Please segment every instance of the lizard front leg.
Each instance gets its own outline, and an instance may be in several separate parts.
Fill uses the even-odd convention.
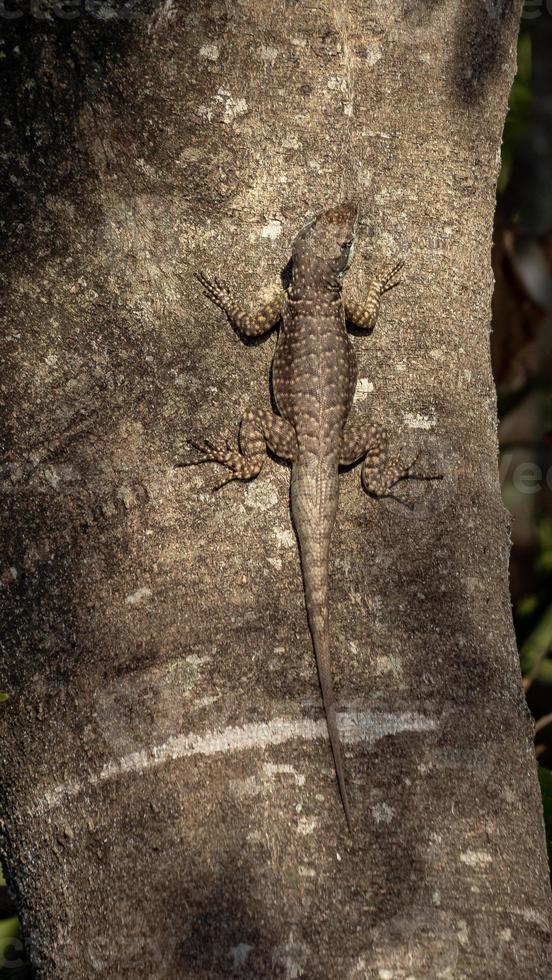
[[[415,473],[414,468],[418,455],[407,466],[394,458],[389,458],[388,452],[387,435],[383,428],[375,423],[363,426],[353,426],[343,432],[339,464],[343,466],[351,465],[363,459],[361,478],[363,486],[367,493],[375,497],[390,497],[404,504],[405,502],[391,492],[392,488],[404,479],[433,480],[442,478],[442,474],[430,475]]]
[[[219,489],[233,480],[249,481],[259,475],[265,459],[267,446],[277,455],[287,461],[293,460],[297,451],[297,442],[294,428],[289,422],[266,409],[248,410],[241,422],[239,436],[239,450],[206,441],[202,444],[192,444],[199,452],[199,457],[176,465],[185,466],[208,462],[220,463],[230,471],[230,475],[214,489]]]
[[[253,314],[244,312],[239,302],[230,289],[215,278],[209,279],[201,273],[196,273],[196,277],[204,288],[205,295],[226,314],[231,323],[239,332],[248,337],[253,337],[261,335],[269,331],[277,322],[281,316],[283,301],[283,294],[279,294]]]
[[[397,286],[401,280],[396,278],[405,263],[401,259],[389,270],[380,274],[371,282],[364,305],[344,299],[344,305],[346,320],[358,328],[365,329],[373,329],[375,325],[379,311],[381,298],[384,293]]]

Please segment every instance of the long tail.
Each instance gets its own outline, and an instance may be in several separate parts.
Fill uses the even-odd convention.
[[[352,821],[345,781],[343,757],[337,725],[335,702],[332,679],[329,646],[329,637],[327,629],[319,631],[311,625],[309,615],[309,620],[317,664],[318,672],[322,694],[328,732],[333,755],[338,785],[348,829],[352,834]]]
[[[348,828],[352,833],[352,822],[345,782],[343,758],[337,724],[330,655],[328,612],[328,575],[330,539],[337,507],[338,488],[337,465],[325,460],[312,457],[294,461],[291,486],[292,513],[299,541],[308,620],[313,642],[329,737],[334,760],[337,781]]]

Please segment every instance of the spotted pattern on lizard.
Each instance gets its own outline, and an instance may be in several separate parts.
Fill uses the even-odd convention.
[[[348,422],[357,380],[356,356],[345,327],[347,322],[370,331],[376,322],[382,296],[399,283],[400,261],[373,280],[363,305],[342,299],[342,280],[353,258],[358,212],[354,203],[345,202],[321,213],[298,234],[292,249],[292,277],[287,291],[276,296],[253,315],[245,312],[231,290],[213,277],[197,276],[208,298],[225,312],[233,326],[245,336],[254,337],[267,332],[282,321],[272,367],[274,393],[279,415],[265,409],[248,410],[241,423],[237,448],[209,442],[192,443],[199,455],[178,465],[212,462],[223,465],[228,472],[220,487],[233,480],[249,480],[260,474],[268,446],[276,455],[292,463],[291,509],[300,549],[308,621],[312,637],[337,779],[348,828],[353,826],[346,786],[342,753],[338,732],[330,657],[328,609],[328,577],[330,542],[337,509],[339,467],[362,461],[361,480],[366,491],[375,497],[394,496],[392,490],[403,478],[434,479],[414,472],[412,463],[406,465],[388,457],[386,432],[379,424],[349,426]]]

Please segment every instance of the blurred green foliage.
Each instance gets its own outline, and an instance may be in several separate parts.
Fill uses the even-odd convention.
[[[28,969],[24,964],[22,954],[23,946],[20,933],[19,919],[14,914],[0,918],[0,980],[22,980],[30,976]],[[5,889],[5,881],[0,870],[0,888]]]
[[[501,167],[497,188],[499,194],[504,192],[511,176],[513,163],[514,149],[522,137],[525,129],[532,100],[531,76],[532,54],[531,36],[521,32],[518,44],[518,65],[517,72],[511,92],[509,103],[509,109],[504,129],[502,146]]]
[[[552,604],[549,600],[552,583],[552,519],[544,516],[537,524],[536,530],[537,542],[537,552],[534,565],[537,576],[538,592],[529,592],[516,603],[515,614],[519,638],[521,638],[520,651],[521,668],[523,675],[544,684],[552,684],[552,660],[550,656],[552,649]]]

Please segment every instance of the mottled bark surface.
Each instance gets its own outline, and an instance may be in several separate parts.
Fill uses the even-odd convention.
[[[507,583],[508,533],[497,477],[495,399],[489,363],[490,245],[500,139],[515,60],[519,3],[407,2],[180,4],[170,1],[110,18],[82,10],[74,20],[25,16],[4,26],[3,314],[9,357],[3,376],[5,410],[2,685],[11,698],[1,706],[3,855],[39,978],[155,977],[457,978],[546,978],[550,901],[539,794],[511,622]],[[356,837],[349,839],[338,799],[304,608],[298,555],[289,515],[289,469],[270,461],[257,482],[211,494],[215,472],[172,469],[187,436],[233,432],[248,404],[269,405],[268,371],[275,340],[244,346],[201,294],[191,272],[201,267],[234,283],[252,304],[277,284],[294,233],[314,211],[349,194],[359,201],[364,221],[348,292],[360,299],[373,269],[405,255],[405,282],[389,296],[374,337],[356,339],[361,371],[356,410],[389,427],[394,445],[446,473],[443,483],[407,487],[415,511],[366,498],[356,470],[343,476],[331,571],[332,648]]]

